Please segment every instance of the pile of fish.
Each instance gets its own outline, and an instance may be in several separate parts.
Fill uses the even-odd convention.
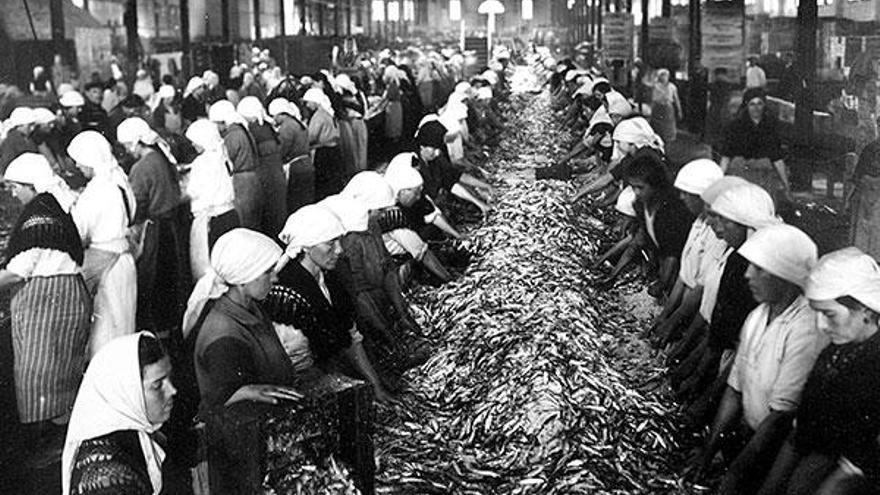
[[[496,209],[485,223],[469,231],[461,246],[472,252],[473,261],[458,279],[439,288],[419,287],[411,296],[416,314],[436,346],[432,359],[409,376],[410,386],[400,406],[380,408],[377,414],[376,445],[378,493],[469,494],[686,493],[677,473],[682,449],[677,439],[677,423],[671,400],[645,384],[661,376],[660,363],[636,336],[642,324],[626,314],[615,296],[598,291],[592,285],[598,277],[585,267],[609,229],[589,212],[574,212],[569,201],[574,187],[562,182],[535,182],[518,179],[520,171],[536,166],[521,155],[553,154],[565,132],[554,122],[547,95],[514,94],[505,106],[509,120],[504,141],[482,166],[499,180]]]

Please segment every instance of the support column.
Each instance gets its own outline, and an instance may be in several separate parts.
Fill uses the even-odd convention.
[[[816,68],[816,33],[818,22],[818,8],[816,2],[802,1],[798,4],[797,17],[796,57],[795,70],[800,84],[796,93],[795,120],[795,133],[802,141],[798,143],[800,148],[813,147],[813,128],[812,105]],[[809,187],[809,182],[813,165],[812,160],[790,168],[793,187]],[[812,157],[814,153],[808,152],[799,155]]]
[[[51,35],[54,47],[54,54],[61,54],[65,37],[65,30],[63,8],[62,0],[50,0],[49,6],[50,12]]]
[[[253,12],[254,34],[254,40],[261,40],[261,34],[260,11],[260,0],[253,0]]]
[[[649,39],[649,0],[640,0],[641,3],[642,23],[640,27],[640,43],[639,52],[643,62],[647,64],[647,50]]]
[[[230,21],[229,8],[230,10],[229,0],[221,0],[221,32],[222,38],[224,42],[228,42],[231,40],[230,27]]]
[[[184,75],[189,76],[191,69],[191,56],[190,37],[189,0],[179,0],[180,31],[181,35],[182,66],[181,68]]]

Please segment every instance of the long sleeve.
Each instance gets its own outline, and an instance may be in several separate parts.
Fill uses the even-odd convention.
[[[221,338],[210,344],[199,358],[201,367],[211,376],[211,385],[210,390],[204,390],[202,394],[208,404],[212,406],[222,406],[242,385],[257,383],[257,373],[253,366],[254,360],[244,345],[232,338]]]

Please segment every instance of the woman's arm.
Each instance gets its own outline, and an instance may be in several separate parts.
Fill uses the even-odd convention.
[[[4,290],[20,282],[24,281],[24,278],[13,272],[5,269],[0,270],[0,290]]]
[[[773,161],[773,165],[781,180],[782,181],[786,191],[791,191],[787,170],[784,162],[781,158],[780,160]]]
[[[361,342],[354,342],[344,350],[344,354],[349,362],[355,369],[360,374],[373,386],[376,400],[381,403],[386,403],[393,400],[390,394],[384,389],[378,376],[364,351]]]
[[[459,183],[455,183],[451,188],[450,192],[457,197],[473,204],[479,208],[484,216],[487,216],[491,209],[488,205],[478,198]]]
[[[435,216],[431,223],[435,226],[442,231],[446,233],[455,239],[461,239],[462,235],[450,224],[443,214],[438,212]]]

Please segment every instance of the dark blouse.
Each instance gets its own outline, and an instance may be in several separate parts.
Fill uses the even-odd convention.
[[[243,385],[254,384],[267,384],[290,385],[295,378],[295,372],[275,332],[270,319],[257,303],[252,301],[246,308],[224,295],[206,307],[203,321],[197,327],[195,350],[195,369],[201,397],[201,410],[208,410],[220,407]]]
[[[151,495],[153,491],[137,432],[133,430],[122,430],[84,441],[80,445],[73,463],[70,488],[70,495]]]
[[[139,223],[148,218],[153,219],[164,217],[176,209],[181,204],[181,197],[179,179],[176,168],[171,164],[162,152],[154,150],[149,152],[134,164],[129,173],[129,180],[137,201],[136,218],[135,223]]]
[[[710,347],[717,350],[736,349],[742,326],[747,316],[757,305],[749,288],[745,274],[750,262],[736,251],[729,255],[721,277],[715,305],[712,314],[712,319],[708,332],[708,343]]]
[[[354,304],[335,273],[325,271],[324,278],[332,303],[328,301],[321,290],[316,279],[297,261],[291,261],[278,273],[278,281],[272,288],[263,305],[272,321],[293,326],[302,331],[309,341],[310,348],[318,363],[325,362],[352,344],[350,330],[354,324]]]
[[[6,250],[6,258],[7,262],[19,254],[33,248],[52,249],[67,253],[79,265],[83,264],[84,253],[81,240],[76,227],[70,215],[63,210],[53,195],[49,193],[39,193],[24,208],[13,227]]]
[[[233,165],[234,173],[238,173],[254,171],[257,167],[258,157],[258,151],[257,144],[251,134],[240,124],[233,124],[227,127],[224,139],[229,157]]]
[[[423,190],[426,195],[434,199],[437,198],[441,190],[448,192],[460,179],[462,175],[462,170],[452,164],[446,156],[441,153],[437,158],[428,163],[423,162],[420,158],[414,157],[413,162],[415,167],[420,173],[424,182]]]
[[[377,290],[384,291],[386,274],[397,268],[387,251],[381,238],[381,234],[376,225],[374,231],[348,233],[342,239],[342,245],[345,256],[340,259],[337,267],[334,271],[352,298],[362,292]]]
[[[682,252],[695,217],[680,199],[669,193],[662,196],[657,202],[653,224],[653,230],[656,237],[657,254],[662,258],[680,258]]]
[[[256,143],[261,167],[281,168],[282,162],[280,148],[280,144],[272,127],[267,124],[255,124],[253,123],[249,125],[249,129]]]
[[[875,483],[880,482],[880,447],[876,441],[880,431],[880,331],[866,341],[841,345],[829,345],[820,354],[806,383],[797,415],[796,446],[803,453],[814,451],[835,456],[840,455],[846,457],[864,471],[867,478]]]
[[[726,138],[720,151],[723,156],[732,157],[742,157],[748,159],[768,158],[772,161],[777,161],[784,157],[776,122],[774,118],[766,116],[756,126],[747,115],[738,118],[731,122],[725,133]]]
[[[191,122],[193,122],[200,118],[207,118],[207,109],[204,101],[191,95],[189,95],[183,99],[181,105],[181,114],[183,118]]]

